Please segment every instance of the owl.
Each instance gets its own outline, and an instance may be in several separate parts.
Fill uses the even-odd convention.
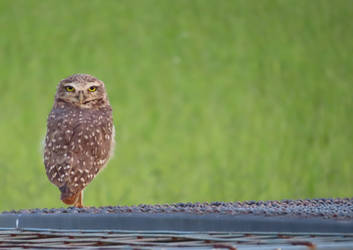
[[[83,190],[107,164],[112,155],[114,144],[115,131],[113,123],[112,111],[103,82],[93,76],[86,74],[75,74],[63,80],[58,84],[53,107],[48,117],[47,124],[47,131],[44,146],[44,163],[47,175],[50,181],[58,187],[61,193],[61,199],[65,204],[72,205],[76,207],[83,207]]]

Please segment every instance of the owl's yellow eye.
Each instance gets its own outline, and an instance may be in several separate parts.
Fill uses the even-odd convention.
[[[65,90],[69,92],[73,92],[74,91],[74,87],[70,86],[65,86]]]
[[[93,86],[91,86],[88,90],[91,92],[95,92],[97,88]]]

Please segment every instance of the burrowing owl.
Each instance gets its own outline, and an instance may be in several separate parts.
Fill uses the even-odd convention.
[[[92,76],[87,74],[75,74],[63,80],[58,84],[54,104],[47,121],[47,132],[45,140],[44,161],[47,175],[50,181],[58,187],[61,192],[61,199],[65,204],[72,205],[79,207],[83,207],[83,190],[105,166],[112,154],[115,134],[112,116],[112,109],[109,103],[103,82]]]

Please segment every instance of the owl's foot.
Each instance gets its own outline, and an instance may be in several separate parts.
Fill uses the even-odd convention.
[[[80,208],[84,208],[83,203],[83,191],[81,191],[77,200],[74,205],[75,207]]]

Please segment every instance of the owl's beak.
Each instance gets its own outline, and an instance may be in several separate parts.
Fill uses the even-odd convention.
[[[84,98],[84,96],[83,91],[79,91],[79,101],[82,105],[83,104]]]

